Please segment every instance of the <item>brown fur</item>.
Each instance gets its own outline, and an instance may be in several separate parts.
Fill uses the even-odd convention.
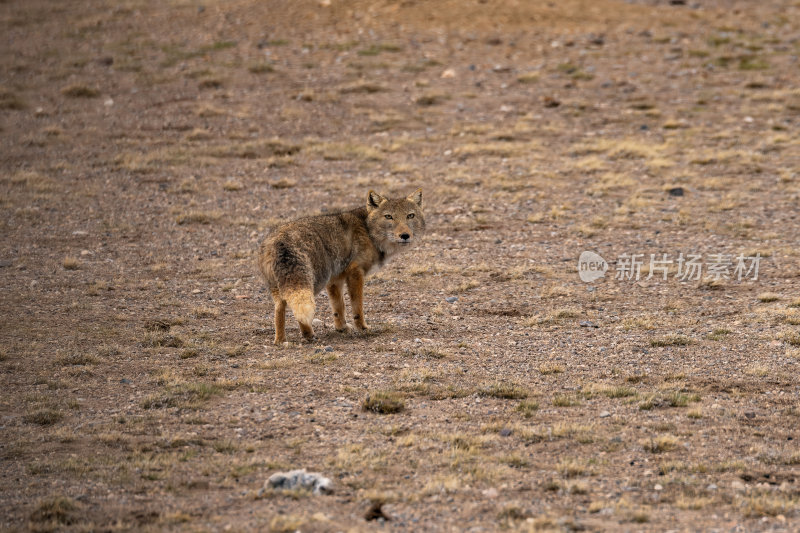
[[[402,248],[410,245],[423,235],[425,224],[422,208],[422,192],[420,188],[407,198],[388,199],[372,191],[368,194],[366,206],[340,213],[301,218],[280,226],[261,244],[258,262],[275,304],[275,344],[285,342],[285,311],[288,304],[298,322],[304,339],[309,342],[314,336],[312,325],[315,309],[315,295],[327,287],[334,315],[335,328],[341,331],[348,330],[342,288],[347,285],[355,326],[361,330],[367,329],[363,309],[363,287],[365,275],[373,268],[381,266],[387,259]]]

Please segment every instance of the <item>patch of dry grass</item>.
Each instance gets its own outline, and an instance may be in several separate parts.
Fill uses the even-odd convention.
[[[56,529],[60,526],[69,526],[78,523],[82,521],[82,509],[80,505],[70,498],[59,495],[40,501],[30,516],[30,520],[34,523],[39,524],[54,524]]]
[[[503,399],[523,399],[528,397],[529,393],[528,389],[520,385],[513,383],[508,383],[496,382],[484,386],[480,388],[478,393],[482,396]]]
[[[26,423],[44,426],[55,424],[63,419],[63,414],[58,410],[50,408],[43,408],[29,413],[24,416],[23,419]]]
[[[693,340],[685,336],[681,335],[667,335],[662,337],[651,339],[650,345],[654,347],[686,346],[693,344]]]
[[[219,220],[222,216],[222,213],[218,211],[205,211],[193,210],[179,213],[175,216],[175,220],[179,225],[196,224],[207,225]]]
[[[0,109],[5,110],[24,110],[27,106],[22,98],[13,91],[5,87],[0,86]]]
[[[405,403],[401,394],[396,391],[376,391],[371,393],[363,400],[361,405],[363,410],[383,414],[392,414],[402,412],[405,408]]]
[[[323,159],[332,161],[345,160],[352,160],[371,161],[375,162],[384,160],[384,154],[379,148],[351,142],[329,142],[316,145],[311,148],[312,151],[322,156]]]
[[[79,259],[71,256],[67,256],[62,260],[62,265],[65,270],[78,270],[81,266]]]

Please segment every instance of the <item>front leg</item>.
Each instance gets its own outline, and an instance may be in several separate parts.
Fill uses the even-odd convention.
[[[347,331],[348,327],[345,318],[345,308],[344,299],[342,291],[342,287],[344,283],[344,279],[337,279],[330,282],[326,289],[328,293],[333,312],[335,329],[338,331]]]
[[[353,316],[355,326],[361,330],[367,330],[367,325],[364,318],[363,307],[363,298],[364,272],[358,265],[354,265],[347,271],[347,284],[350,297]]]

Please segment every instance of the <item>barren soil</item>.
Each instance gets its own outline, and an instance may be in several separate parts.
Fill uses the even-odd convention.
[[[648,1],[382,0],[83,1],[1,0],[0,11],[0,528],[7,530],[361,531],[638,530],[800,531],[800,221],[796,212],[800,195],[800,5],[795,1]],[[407,194],[423,187],[428,232],[420,243],[371,276],[365,288],[368,334],[337,334],[325,293],[317,296],[318,342],[302,346],[297,323],[288,317],[289,346],[272,346],[272,303],[254,267],[257,245],[275,224],[294,217],[363,205],[369,188],[390,196]],[[270,474],[297,468],[322,473],[334,482],[331,496],[263,488]],[[609,263],[605,277],[587,284],[579,278],[578,256],[593,250]],[[702,256],[701,278],[682,280],[681,254]],[[758,275],[735,276],[738,256],[760,258]],[[624,254],[642,254],[639,280],[627,278]],[[650,267],[650,254],[673,261],[664,271]]]

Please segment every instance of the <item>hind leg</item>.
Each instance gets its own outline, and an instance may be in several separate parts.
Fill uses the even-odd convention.
[[[333,311],[335,329],[338,331],[347,331],[348,327],[345,318],[345,307],[342,289],[343,281],[340,279],[331,281],[327,288],[328,293]]]
[[[285,321],[286,301],[282,299],[276,290],[272,295],[275,304],[274,311],[274,317],[275,333],[274,344],[278,345],[285,342]]]
[[[307,289],[300,289],[291,292],[286,295],[286,300],[300,326],[304,341],[311,342],[314,338],[314,334],[312,326],[315,310],[315,304],[313,292]]]

